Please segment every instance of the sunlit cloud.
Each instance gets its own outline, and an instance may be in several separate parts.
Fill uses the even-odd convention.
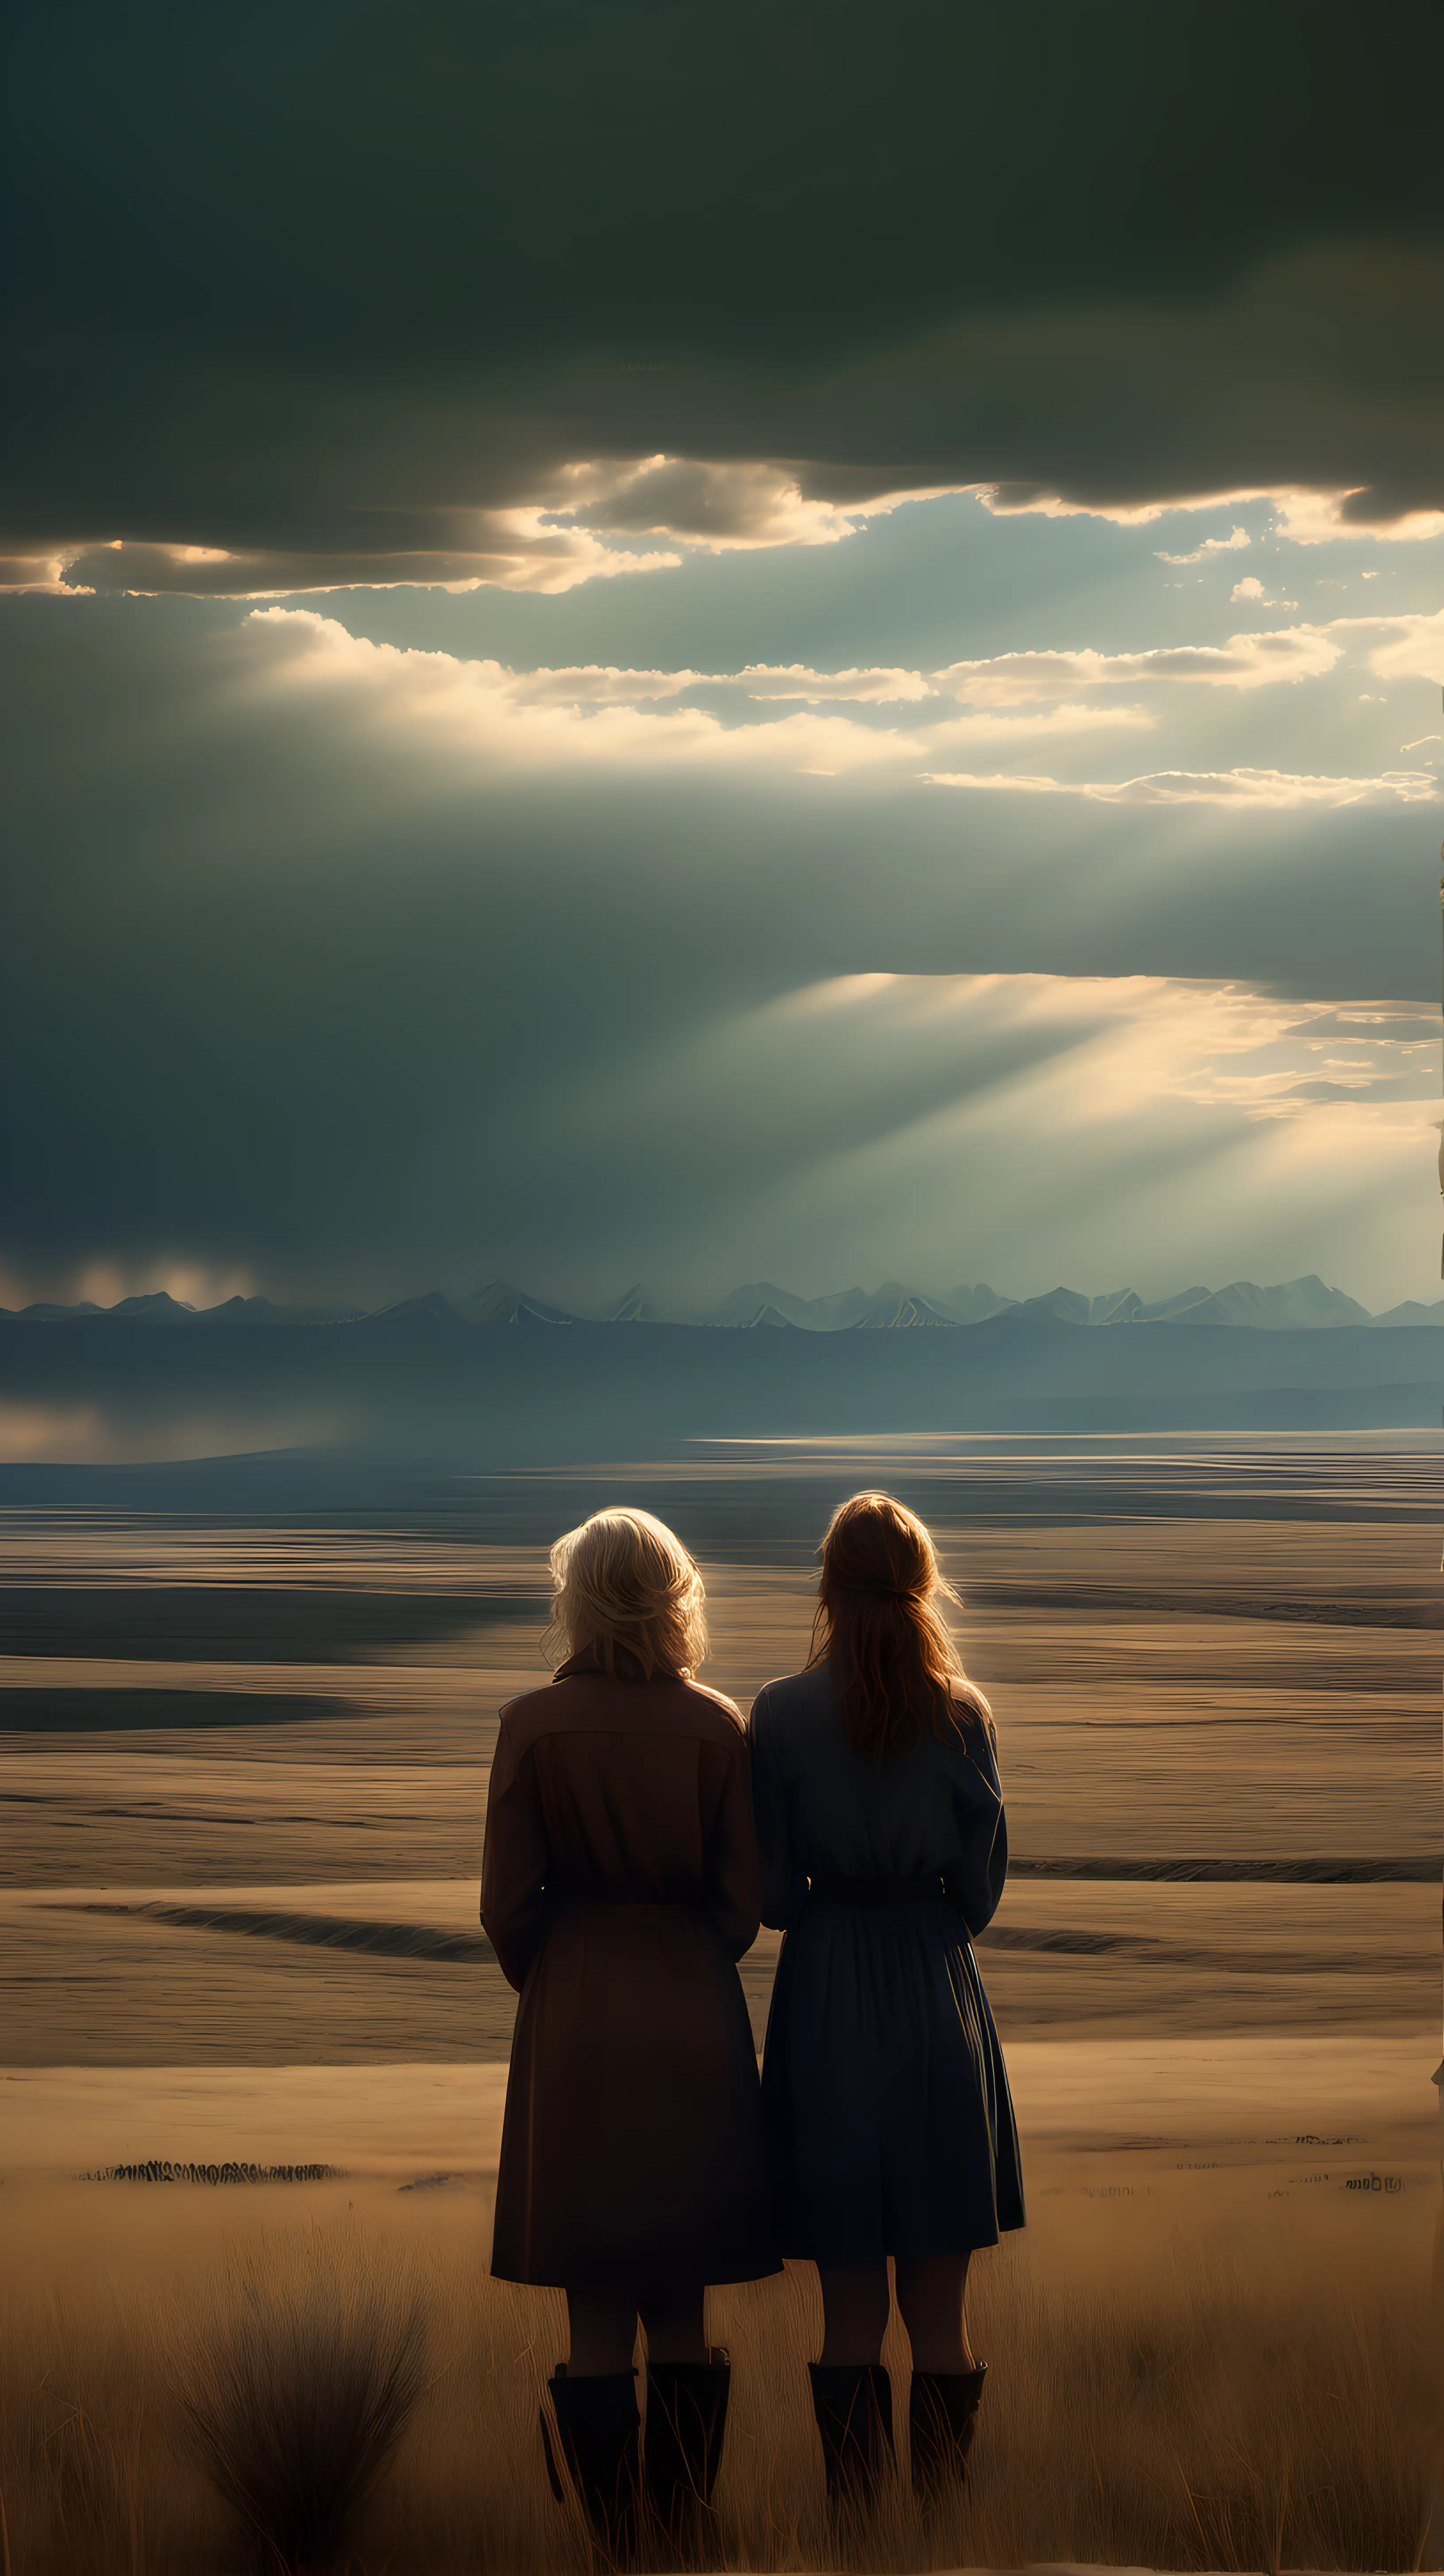
[[[431,737],[455,752],[527,769],[568,765],[665,769],[680,766],[769,767],[827,775],[870,769],[915,773],[952,747],[974,741],[1002,749],[1040,739],[1149,728],[1153,720],[1144,709],[1067,704],[1026,711],[1003,704],[958,716],[952,698],[934,697],[938,721],[906,730],[813,710],[830,692],[812,691],[812,674],[785,673],[780,705],[806,698],[808,708],[728,724],[708,708],[680,702],[691,692],[719,693],[766,705],[768,673],[750,669],[734,674],[632,672],[595,666],[519,672],[497,662],[373,643],[312,609],[253,608],[245,624],[255,658],[248,685],[344,700],[415,744]],[[913,674],[839,674],[838,698],[850,697],[861,679],[882,680],[876,702],[901,701]]]
[[[225,548],[178,540],[55,541],[42,551],[0,560],[0,588],[259,599],[354,588],[428,587],[459,594],[485,587],[557,595],[588,581],[678,568],[687,554],[836,544],[903,501],[936,496],[931,490],[885,493],[845,507],[803,495],[797,468],[762,459],[718,462],[660,455],[623,461],[571,464],[538,473],[535,498],[506,506],[351,514],[352,542],[323,547],[249,546]],[[660,541],[638,552],[624,541],[639,535]],[[368,515],[387,523],[385,536],[366,525]]]
[[[965,486],[996,516],[1041,516],[1052,519],[1092,518],[1125,528],[1149,526],[1168,516],[1266,504],[1273,513],[1272,534],[1289,542],[1311,546],[1357,540],[1397,543],[1427,543],[1444,534],[1444,509],[1397,509],[1388,498],[1367,485],[1319,488],[1261,483],[1222,491],[1207,490],[1140,502],[1072,499],[1037,486],[1004,483]],[[1190,551],[1158,552],[1158,559],[1174,566],[1191,565],[1251,543],[1248,531],[1237,525],[1227,538],[1206,540]]]
[[[924,673],[892,666],[858,666],[827,674],[803,665],[747,665],[735,672],[645,669],[593,664],[518,670],[497,661],[373,642],[314,610],[277,606],[252,609],[247,624],[251,687],[301,691],[372,710],[376,721],[415,745],[432,738],[455,752],[521,768],[569,766],[774,768],[831,776],[869,769],[946,785],[1137,804],[1215,804],[1261,809],[1428,800],[1437,790],[1429,771],[1403,768],[1371,776],[1322,774],[1247,765],[1212,768],[1162,767],[1117,779],[1060,780],[1047,771],[952,769],[946,759],[974,744],[1005,755],[1035,742],[1151,730],[1160,719],[1150,706],[1112,700],[1114,690],[1193,685],[1239,692],[1328,676],[1347,646],[1364,646],[1381,676],[1401,676],[1444,654],[1440,618],[1352,620],[1230,637],[1224,645],[1163,647],[1134,653],[1016,652]],[[879,723],[879,710],[896,710],[896,721]]]
[[[1246,549],[1251,545],[1252,539],[1247,529],[1237,524],[1226,538],[1208,538],[1191,551],[1172,553],[1159,550],[1156,558],[1173,566],[1185,566],[1205,561],[1214,554]]]
[[[1424,543],[1444,535],[1444,509],[1394,510],[1368,486],[1337,490],[1283,490],[1259,496],[1270,499],[1276,514],[1276,534],[1295,543],[1312,546],[1359,538],[1391,543]]]
[[[1088,648],[1073,651],[1015,652],[953,664],[933,674],[933,684],[967,702],[1014,705],[1066,695],[1076,691],[1159,682],[1197,683],[1242,690],[1320,677],[1334,668],[1342,648],[1329,632],[1311,625],[1265,633],[1239,633],[1220,645],[1160,647],[1132,653],[1107,653]]]
[[[418,525],[414,544],[389,550],[380,546],[315,550],[209,548],[191,544],[112,540],[102,544],[60,547],[49,559],[50,578],[0,585],[146,596],[226,597],[247,600],[347,589],[425,586],[459,594],[487,586],[558,595],[594,579],[676,568],[682,556],[660,549],[640,553],[608,545],[587,530],[556,524],[540,506],[474,513],[461,541],[428,543],[425,524]]]
[[[63,596],[80,596],[88,586],[67,580],[67,553],[59,546],[41,551],[0,555],[0,592],[53,594]]]
[[[1070,782],[1039,775],[929,772],[929,783],[942,786],[1023,794],[1071,796],[1112,803],[1167,805],[1205,804],[1280,809],[1314,806],[1344,807],[1371,802],[1426,802],[1441,796],[1441,784],[1431,773],[1419,771],[1388,773],[1376,778],[1304,775],[1241,766],[1225,772],[1162,772],[1117,782]]]
[[[763,459],[716,461],[662,454],[629,462],[569,464],[558,477],[550,514],[572,529],[662,536],[707,552],[781,546],[835,544],[853,533],[856,522],[890,501],[843,510],[824,500],[803,497],[797,468]]]
[[[703,762],[838,769],[896,765],[916,759],[910,737],[836,717],[793,712],[770,722],[727,726],[701,707],[677,705],[659,711],[652,701],[664,695],[649,675],[633,698],[590,689],[586,674],[566,674],[559,692],[548,684],[552,675],[519,674],[498,663],[371,643],[312,610],[253,609],[246,627],[259,652],[257,677],[264,686],[347,698],[413,741],[429,733],[454,750],[521,767],[646,765],[656,768]]]
[[[777,666],[747,665],[735,677],[735,684],[754,700],[797,699],[812,703],[832,699],[863,703],[919,702],[933,693],[934,683],[919,672],[900,669],[851,669],[825,674],[800,665]]]
[[[1422,678],[1444,688],[1444,610],[1431,614],[1404,615],[1381,619],[1338,621],[1336,632],[1346,625],[1362,636],[1371,632],[1381,639],[1370,648],[1367,662],[1376,675],[1391,679]]]

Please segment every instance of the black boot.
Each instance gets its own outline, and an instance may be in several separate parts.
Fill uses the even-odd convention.
[[[891,2381],[885,2368],[879,2363],[864,2366],[809,2364],[814,2410],[823,2446],[829,2500],[834,2506],[864,2513],[871,2507],[879,2481],[891,2465],[893,2452]]]
[[[910,2433],[913,2489],[925,2501],[936,2501],[951,2484],[966,2485],[966,2457],[972,2442],[987,2366],[985,2362],[969,2372],[942,2374],[913,2371],[910,2402]]]
[[[730,2369],[725,2352],[716,2352],[706,2364],[649,2363],[644,2465],[645,2492],[670,2553],[683,2565],[714,2557],[719,2523],[711,2502],[724,2438],[730,2387]]]
[[[558,2365],[550,2384],[562,2457],[590,2523],[598,2548],[614,2566],[625,2568],[634,2558],[637,2544],[640,2426],[634,2371],[570,2378],[565,2364]],[[563,2491],[544,2409],[541,2420],[550,2483],[560,2501]]]

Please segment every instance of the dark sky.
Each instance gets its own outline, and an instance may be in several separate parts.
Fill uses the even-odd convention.
[[[1444,626],[1444,12],[1414,5],[794,6],[94,6],[47,0],[7,15],[8,386],[0,642],[8,709],[0,1296],[144,1286],[381,1294],[509,1270],[561,1295],[600,1297],[642,1272],[681,1298],[763,1274],[812,1291],[885,1276],[1167,1290],[1196,1278],[1320,1270],[1379,1305],[1432,1277],[1431,1099]]]

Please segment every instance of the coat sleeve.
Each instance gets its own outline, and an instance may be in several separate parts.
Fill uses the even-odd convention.
[[[549,1912],[545,1889],[547,1846],[529,1761],[519,1757],[506,1719],[503,1715],[490,1781],[484,1841],[480,1917],[507,1981],[519,1992],[546,1935]]]
[[[723,1769],[713,1813],[707,1851],[706,1907],[733,1960],[740,1959],[754,1944],[760,1924],[761,1874],[751,1796],[747,1738],[738,1723],[735,1740],[723,1751]]]
[[[969,1729],[967,1755],[954,1789],[961,1848],[960,1860],[946,1872],[947,1891],[963,1916],[970,1936],[983,1932],[997,1910],[1006,1883],[1008,1852],[1006,1816],[992,1743],[986,1725]]]
[[[762,1920],[769,1928],[787,1930],[796,1922],[806,1900],[807,1880],[791,1850],[785,1787],[781,1771],[776,1726],[766,1688],[754,1702],[750,1727],[752,1790],[762,1874]]]

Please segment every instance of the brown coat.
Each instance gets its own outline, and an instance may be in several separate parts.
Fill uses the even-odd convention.
[[[756,1938],[761,1886],[745,1736],[736,1710],[721,1696],[681,1680],[616,1680],[575,1663],[503,1710],[489,1793],[480,1918],[520,2002],[512,2051],[495,2214],[493,2272],[502,2279],[553,2286],[626,2288],[644,2302],[667,2300],[703,2284],[756,2278],[778,2268],[765,2215],[757,2063],[736,1962]]]

